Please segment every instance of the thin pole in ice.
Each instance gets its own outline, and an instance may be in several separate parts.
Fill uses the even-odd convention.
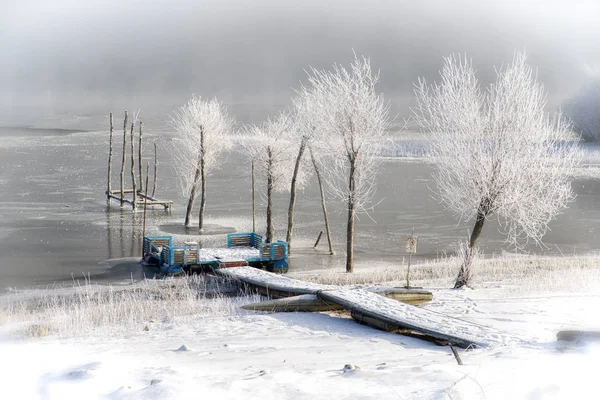
[[[252,231],[256,233],[255,222],[255,193],[254,164],[254,160],[252,160],[251,165],[251,181],[252,189],[251,187],[252,201]]]

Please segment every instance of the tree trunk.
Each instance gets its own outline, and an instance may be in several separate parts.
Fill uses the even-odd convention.
[[[110,113],[110,128],[109,149],[108,168],[107,191],[107,198],[110,202],[111,188],[112,167],[113,147],[114,126],[113,123],[113,115],[114,114]]]
[[[461,264],[461,268],[457,277],[454,288],[457,289],[469,285],[472,275],[472,262],[476,252],[476,243],[482,231],[486,218],[486,214],[481,205],[478,211],[475,224],[469,240],[469,244],[465,258]]]
[[[317,179],[320,191],[322,209],[323,211],[326,230],[329,248],[330,255],[334,255],[334,250],[333,250],[331,233],[326,206],[324,191],[320,170],[313,153],[311,148],[310,150],[311,158]]]
[[[266,243],[271,243],[273,239],[274,235],[274,229],[272,221],[273,204],[272,199],[273,186],[272,167],[271,151],[269,148],[268,153],[269,160],[268,160],[267,183],[267,222]]]
[[[205,136],[204,131],[202,126],[201,129],[201,158],[200,163],[201,185],[201,197],[199,215],[199,232],[203,229],[204,216],[204,212],[206,203],[206,176],[205,153]]]
[[[140,183],[140,185],[143,185],[142,164],[142,145],[143,127],[143,123],[144,122],[140,121],[139,126],[139,133],[138,154],[138,180]],[[142,190],[144,189],[139,189]]]
[[[132,180],[133,198],[133,202],[132,206],[134,211],[136,209],[136,205],[137,189],[136,185],[135,166],[135,162],[134,139],[134,134],[135,122],[131,124],[130,136],[131,142],[131,176]]]
[[[291,182],[290,196],[290,200],[288,212],[288,225],[286,239],[288,243],[288,252],[291,253],[291,242],[293,233],[294,223],[294,212],[296,197],[297,176],[299,171],[300,167],[301,160],[306,147],[306,141],[303,139],[300,145],[296,160]]]
[[[122,157],[122,161],[120,175],[121,202],[121,207],[125,206],[124,205],[124,173],[126,158],[126,148],[127,134],[128,114],[126,110],[125,112],[123,134],[123,142]]]
[[[347,249],[346,272],[351,273],[353,272],[354,262],[354,227],[356,210],[355,209],[355,178],[356,166],[358,154],[354,153],[350,162],[350,169],[348,193],[348,209],[347,232]]]
[[[190,225],[192,211],[196,195],[197,187],[200,175],[200,168],[196,168],[194,179],[188,200],[188,204],[187,204],[185,221],[184,225],[188,228]]]

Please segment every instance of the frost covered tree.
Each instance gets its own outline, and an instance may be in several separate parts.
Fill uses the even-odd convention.
[[[258,179],[266,181],[267,197],[266,228],[266,242],[272,242],[274,238],[273,211],[273,193],[278,192],[284,192],[289,189],[289,183],[291,178],[294,160],[294,154],[290,139],[290,133],[293,128],[293,122],[289,114],[283,113],[275,118],[270,118],[261,125],[246,126],[243,137],[239,141],[246,154],[255,162],[255,168]]]
[[[198,185],[201,184],[200,193],[200,206],[198,224],[199,230],[203,229],[207,189],[207,175],[211,169],[218,167],[223,161],[222,153],[229,150],[232,144],[232,132],[234,120],[228,116],[226,108],[215,99],[208,101],[198,97],[194,96],[171,116],[171,122],[176,130],[177,136],[173,146],[169,149],[173,155],[178,176],[183,194],[188,198],[185,219],[185,226],[190,226],[193,207],[198,190]]]
[[[461,220],[475,220],[455,285],[456,289],[470,283],[472,261],[476,253],[476,245],[486,220],[496,215],[508,240],[517,245],[527,240],[540,244],[549,222],[574,198],[569,179],[571,171],[577,163],[579,152],[577,144],[569,139],[571,135],[568,124],[560,116],[552,117],[545,112],[546,98],[544,90],[531,67],[527,65],[525,54],[516,54],[512,63],[498,70],[495,82],[483,93],[470,60],[457,56],[451,56],[445,59],[440,75],[441,81],[430,86],[421,79],[415,89],[417,104],[413,114],[421,128],[432,136],[432,152],[437,168],[434,178],[440,201]]]
[[[374,196],[376,189],[375,179],[380,163],[378,153],[385,138],[385,132],[389,127],[391,122],[388,113],[389,106],[375,89],[379,76],[372,71],[369,59],[356,57],[348,70],[340,65],[334,65],[331,70],[310,70],[306,90],[310,91],[316,103],[312,111],[315,126],[322,130],[327,149],[327,157],[322,157],[325,164],[323,171],[330,193],[345,203],[347,207],[346,252],[346,272],[353,272],[354,262],[354,229],[357,213],[366,211]]]
[[[582,88],[573,96],[565,102],[564,107],[565,115],[572,121],[573,129],[584,141],[596,141],[600,139],[600,81],[592,81]]]

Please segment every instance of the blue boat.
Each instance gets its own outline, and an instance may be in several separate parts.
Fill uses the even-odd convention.
[[[167,276],[181,274],[188,270],[208,270],[244,266],[252,266],[266,269],[271,272],[284,273],[288,272],[288,244],[284,241],[278,241],[271,243],[264,243],[261,235],[252,232],[248,233],[237,233],[227,235],[227,247],[219,248],[203,248],[194,242],[187,242],[182,246],[173,246],[173,236],[144,236],[143,259],[147,264],[159,266],[161,275]]]

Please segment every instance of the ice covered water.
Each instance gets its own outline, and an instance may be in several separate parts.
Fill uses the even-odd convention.
[[[142,212],[133,213],[127,208],[123,210],[114,201],[109,208],[105,198],[108,150],[108,129],[97,130],[108,123],[108,117],[98,116],[88,120],[78,120],[77,127],[70,130],[60,128],[73,125],[52,121],[57,126],[41,129],[19,128],[0,128],[0,287],[48,284],[86,275],[97,281],[141,278],[141,271],[133,261],[140,257]],[[357,264],[401,264],[405,253],[405,239],[413,229],[419,237],[419,248],[414,260],[430,259],[453,250],[457,239],[466,237],[471,223],[458,223],[433,196],[432,165],[422,161],[409,161],[392,158],[384,162],[378,178],[377,204],[369,216],[362,215],[356,226],[355,257]],[[251,230],[250,163],[241,154],[231,153],[222,168],[211,175],[208,180],[207,225],[204,235],[198,236],[196,230],[182,228],[185,203],[180,194],[166,147],[170,136],[163,123],[166,118],[155,118],[156,124],[145,123],[145,162],[153,163],[153,141],[158,143],[160,164],[157,197],[176,201],[170,216],[160,207],[148,211],[147,234],[175,234],[180,241],[195,240],[206,246],[225,245],[225,233]],[[336,253],[333,257],[326,253],[327,242],[323,237],[317,251],[311,247],[324,226],[317,185],[312,185],[299,194],[296,207],[296,222],[291,269],[326,268],[344,263],[345,227],[346,214],[342,203],[328,202]],[[565,212],[552,222],[545,238],[546,249],[530,247],[532,251],[550,253],[584,253],[596,250],[600,225],[600,187],[595,179],[579,179],[572,182],[577,198]],[[511,249],[497,229],[497,221],[489,221],[479,244],[487,255]],[[288,199],[287,195],[278,195],[275,200],[276,238],[285,239]],[[117,116],[113,165],[113,189],[118,189],[122,133]],[[257,232],[263,234],[266,203],[257,195]],[[128,183],[131,174],[127,165],[125,175]],[[257,182],[257,192],[263,192],[261,183]]]

